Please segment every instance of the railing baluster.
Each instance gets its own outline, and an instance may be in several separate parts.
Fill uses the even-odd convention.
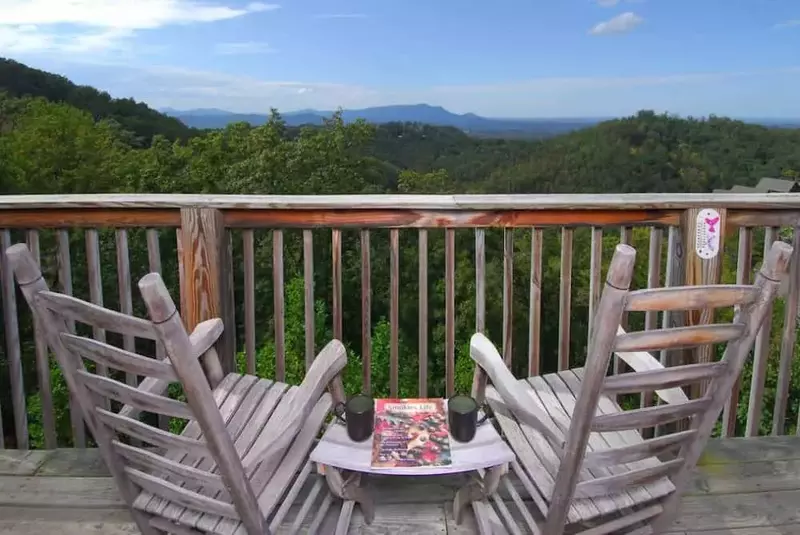
[[[399,388],[399,274],[399,230],[393,227],[390,231],[390,393],[391,397],[397,397]]]
[[[341,237],[341,229],[332,229],[332,286],[333,294],[332,298],[333,304],[333,328],[334,338],[342,341],[342,275],[341,260],[342,256]]]
[[[561,255],[559,308],[558,370],[566,370],[570,367],[571,295],[572,263],[573,236],[574,232],[572,228],[562,227],[561,232]]]
[[[229,362],[231,372],[237,372],[236,357],[237,353],[236,304],[234,272],[233,233],[230,228],[224,228],[222,234],[223,246],[220,250],[222,255],[220,259],[220,315],[226,325],[233,326],[227,331],[226,348],[230,355]]]
[[[161,255],[160,250],[159,233],[159,229],[146,229],[146,237],[148,257],[148,267],[150,272],[162,273],[162,268]],[[170,418],[162,414],[158,414],[158,419],[159,429],[168,430]],[[164,346],[160,341],[156,341],[155,352],[156,350],[156,358],[163,359],[166,357],[166,351]]]
[[[102,276],[100,254],[99,233],[97,229],[88,229],[85,234],[86,254],[88,277],[90,301],[95,304],[102,307],[104,303],[102,283]],[[102,342],[106,342],[106,333],[104,329],[93,326],[93,338]],[[98,374],[106,376],[108,372],[107,368],[104,364],[96,363],[96,370]]]
[[[630,245],[632,242],[632,237],[633,231],[632,227],[624,226],[620,228],[620,238],[619,243]],[[613,367],[613,374],[619,374],[624,372],[626,368],[626,365],[624,361],[615,355],[613,358],[614,362]],[[620,323],[621,327],[626,330],[628,329],[628,313],[624,311]]]
[[[283,234],[283,230],[277,229],[272,231],[273,265],[273,275],[274,319],[275,353],[276,363],[275,372],[276,380],[281,382],[285,381],[285,373],[286,369],[285,358],[284,290]]]
[[[313,231],[309,229],[303,229],[304,296],[305,350],[305,369],[307,372],[316,356],[315,337],[315,326],[314,275],[313,240]]]
[[[663,233],[661,229],[656,227],[651,227],[649,237],[648,263],[647,288],[656,288],[660,286],[661,272],[661,260]],[[644,327],[645,331],[657,329],[658,325],[658,311],[649,311],[645,313],[645,322]],[[654,391],[646,391],[641,393],[640,402],[640,407],[648,407],[653,405],[654,401]],[[654,431],[652,428],[640,430],[647,437],[651,436]]]
[[[445,313],[445,378],[446,394],[448,397],[454,395],[455,359],[455,289],[454,285],[455,277],[455,230],[452,228],[445,228],[445,237]]]
[[[187,296],[185,276],[185,270],[183,250],[183,242],[182,237],[183,231],[181,227],[176,230],[176,247],[178,271],[179,283],[179,289],[180,313],[184,323],[188,325],[188,319]]]
[[[796,435],[799,436],[800,436],[800,411],[798,411],[798,419],[796,425]]]
[[[65,229],[58,229],[57,234],[58,260],[58,275],[61,293],[72,296],[72,275],[70,253],[69,232]],[[73,433],[73,440],[75,445],[79,448],[86,448],[86,433],[81,411],[77,402],[71,394],[69,395],[70,416]],[[72,320],[67,320],[67,327],[70,332],[75,333],[75,322]]]
[[[86,255],[90,300],[93,303],[99,306],[104,306],[100,253],[99,234],[97,229],[88,229],[85,234]],[[106,331],[101,328],[93,326],[92,331],[93,338],[102,342],[106,342]],[[97,362],[95,365],[97,374],[104,376],[108,376],[108,370],[106,366]],[[103,401],[107,410],[111,407],[108,399],[104,397]]]
[[[513,256],[514,241],[513,243],[513,229],[504,229],[503,276],[503,343],[502,348],[504,361],[507,367],[511,368],[513,356]]]
[[[128,238],[128,234],[126,229],[119,229],[115,230],[116,248],[117,276],[120,311],[127,315],[132,315],[133,311],[132,301]],[[135,352],[135,337],[123,334],[123,348],[128,351]],[[138,386],[138,377],[134,374],[126,373],[126,383],[132,386]],[[135,445],[141,445],[141,441],[137,439],[131,439],[131,443]]]
[[[759,435],[761,419],[761,413],[769,353],[769,343],[772,321],[772,315],[773,305],[767,307],[766,317],[756,337],[755,344],[753,364],[751,385],[745,434],[746,437],[753,437]],[[778,229],[774,227],[768,227],[765,232],[763,257],[766,258],[772,243],[778,239]]]
[[[372,393],[371,382],[371,350],[372,346],[371,303],[371,256],[370,231],[364,228],[360,233],[361,257],[361,303],[362,307],[361,314],[362,368],[362,386],[364,393],[369,395]]]
[[[52,394],[49,351],[44,338],[44,332],[32,314],[34,331],[35,355],[39,392],[42,409],[42,422],[44,437],[44,445],[46,449],[56,449],[58,445],[57,435],[55,425],[54,408]],[[41,266],[40,239],[38,230],[29,230],[26,235],[27,243],[37,265]],[[0,437],[0,447],[2,447],[2,437]]]
[[[540,344],[541,322],[541,297],[542,263],[543,232],[541,228],[532,228],[531,233],[531,259],[529,293],[529,344],[528,367],[528,376],[535,376],[540,374]]]
[[[30,446],[29,442],[28,425],[20,343],[20,339],[16,301],[16,292],[13,272],[5,252],[11,245],[10,230],[4,229],[1,233],[2,250],[0,254],[2,261],[2,300],[7,358],[11,388],[12,408],[15,427],[17,448],[27,450]]]
[[[475,296],[476,324],[475,328],[476,332],[485,333],[485,234],[485,229],[481,228],[475,228],[475,269],[476,285]]]
[[[665,270],[664,285],[670,287],[681,285],[684,278],[682,270],[682,261],[683,251],[681,241],[680,227],[670,226],[668,230],[667,247],[667,254]],[[662,328],[675,327],[679,319],[682,325],[682,314],[674,313],[670,310],[664,310],[662,318]],[[675,353],[674,351],[662,350],[659,356],[660,363],[665,367],[672,366]],[[671,428],[669,424],[657,426],[655,432],[657,437],[669,433]],[[657,401],[661,404],[660,400]]]
[[[773,435],[783,434],[785,427],[785,418],[788,401],[789,391],[796,338],[796,326],[798,306],[800,295],[800,228],[794,227],[792,245],[794,250],[788,278],[788,294],[785,301],[783,326],[780,350],[780,359],[778,380],[776,388],[772,430]]]
[[[426,229],[419,229],[419,269],[418,273],[419,281],[419,312],[418,325],[419,337],[418,344],[419,360],[418,389],[420,397],[427,397],[428,369],[428,235]]]
[[[662,249],[663,233],[661,229],[656,227],[651,227],[649,238],[648,264],[647,285],[648,288],[655,288],[659,287],[661,278],[661,263]],[[648,311],[645,315],[645,322],[644,326],[645,330],[653,330],[657,328],[658,318],[658,311]]]
[[[587,349],[592,339],[592,332],[593,320],[596,307],[599,301],[602,285],[602,261],[603,231],[602,227],[592,227],[591,232],[590,274],[589,287],[589,311],[587,335]]]
[[[245,344],[246,370],[248,374],[256,374],[255,312],[255,264],[254,241],[254,231],[251,229],[242,230],[244,283],[244,314],[245,324],[244,328],[245,340]]]
[[[159,229],[147,229],[146,233],[146,237],[148,257],[148,268],[150,272],[162,273],[162,267],[159,237]],[[157,358],[161,359],[165,357],[165,349],[162,343],[158,342],[156,344],[156,354]]]
[[[737,261],[736,284],[750,284],[751,275],[752,249],[752,239],[753,235],[752,228],[748,227],[741,227],[739,230],[739,236],[737,256]],[[731,394],[724,408],[722,424],[721,435],[724,438],[735,436],[741,384],[741,372],[732,389]]]
[[[128,234],[126,229],[118,229],[115,231],[116,239],[116,254],[120,311],[124,314],[129,315],[133,314],[129,257]],[[128,351],[135,352],[135,340],[133,336],[123,335],[123,348]],[[138,377],[134,374],[126,373],[126,383],[133,386],[138,386]]]

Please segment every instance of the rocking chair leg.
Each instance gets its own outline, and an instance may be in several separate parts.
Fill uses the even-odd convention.
[[[325,478],[332,493],[345,501],[339,523],[343,521],[345,512],[348,511],[347,516],[349,526],[349,516],[352,511],[354,503],[347,502],[357,502],[360,507],[366,523],[371,524],[374,519],[374,504],[371,496],[367,493],[365,488],[361,486],[362,474],[358,473],[352,473],[345,479],[340,470],[330,466],[325,466]]]
[[[482,475],[480,471],[473,475],[469,482],[457,491],[454,499],[453,510],[456,523],[458,526],[462,521],[465,508],[469,504],[486,501],[497,491],[502,476],[506,474],[508,469],[507,465],[500,465],[487,469]]]

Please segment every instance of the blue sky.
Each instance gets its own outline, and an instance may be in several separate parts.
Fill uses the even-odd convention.
[[[800,102],[795,89],[800,81],[800,2],[793,0],[499,0],[495,3],[468,0],[271,0],[262,2],[223,0],[0,0],[0,54],[102,89],[118,97],[130,96],[156,107],[190,108],[214,107],[243,112],[266,112],[271,106],[286,111],[306,108],[329,109],[426,102],[458,112],[500,117],[561,117],[626,115],[643,108],[688,115],[716,114],[743,117],[800,117]]]

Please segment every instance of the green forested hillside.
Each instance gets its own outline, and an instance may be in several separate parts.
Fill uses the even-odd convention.
[[[516,192],[704,192],[739,184],[750,185],[761,176],[797,176],[800,166],[800,129],[771,129],[725,118],[712,117],[706,120],[686,119],[647,112],[641,112],[635,116],[602,123],[598,126],[536,144],[525,163],[497,169],[489,180],[495,189],[504,188]]]
[[[42,97],[53,102],[63,102],[88,112],[97,120],[104,119],[115,121],[132,134],[131,140],[138,145],[146,145],[154,135],[160,134],[170,139],[185,139],[197,132],[176,119],[162,114],[150,108],[145,104],[129,98],[115,99],[107,93],[88,86],[78,86],[64,77],[32,68],[10,59],[0,58],[0,90],[12,97]]]
[[[236,125],[183,138],[166,118],[151,110],[133,113],[127,126],[115,113],[99,114],[90,102],[39,92],[47,98],[0,96],[0,193],[90,193],[113,192],[255,193],[272,194],[515,192],[687,192],[754,183],[762,176],[797,176],[800,169],[800,130],[772,130],[727,119],[691,120],[645,112],[582,131],[537,142],[474,139],[457,130],[414,124],[369,125],[361,122],[346,124],[336,117],[320,128],[287,128],[276,113],[265,126]],[[417,378],[417,236],[412,231],[401,232],[400,369],[401,394],[415,394]],[[378,394],[387,394],[389,348],[388,309],[388,231],[372,232],[373,390]],[[474,235],[459,231],[456,236],[456,309],[457,385],[461,391],[469,390],[472,366],[465,348],[474,329]],[[299,380],[303,365],[302,239],[298,231],[285,232],[286,329],[287,367],[290,380]],[[343,232],[344,340],[351,354],[345,385],[351,393],[360,390],[360,273],[358,232]],[[430,352],[430,394],[442,394],[444,371],[444,236],[439,230],[429,236]],[[269,375],[274,368],[272,309],[272,243],[268,231],[256,232],[256,313],[260,372]],[[556,230],[545,230],[541,351],[544,370],[554,369],[558,334],[559,240]],[[530,233],[521,229],[515,232],[514,293],[514,368],[521,372],[527,357]],[[585,349],[588,311],[589,229],[578,229],[575,233],[571,349],[578,364]],[[331,337],[330,230],[315,231],[315,289],[318,345]],[[502,322],[502,231],[487,231],[487,327],[490,336],[499,342]],[[22,304],[21,333],[30,418],[35,440],[42,441],[30,319]],[[113,230],[101,232],[104,298],[107,307],[119,307]],[[71,235],[74,292],[80,297],[88,298],[84,234],[74,230]],[[139,278],[148,270],[144,231],[129,232],[132,277]],[[177,295],[174,233],[161,234],[162,267],[172,291]],[[57,283],[54,235],[42,231],[42,257],[49,284]],[[0,361],[0,399],[8,437],[12,428],[6,360]],[[647,229],[636,230],[633,243],[641,253],[635,283],[641,287],[646,281]],[[55,374],[63,444],[68,445],[65,390]],[[777,362],[771,362],[764,415],[771,412]],[[724,280],[735,279],[735,245],[726,252]],[[237,318],[242,318],[243,274],[235,273]],[[618,239],[615,229],[607,229],[604,246],[605,263]],[[790,421],[795,422],[800,380],[794,373]],[[236,234],[234,266],[242,266],[241,238]],[[772,356],[777,361],[780,329],[773,329]],[[775,306],[775,325],[782,325],[782,306]],[[35,87],[35,82],[22,80],[17,86]],[[241,349],[243,325],[237,325]],[[760,252],[755,251],[753,263],[760,263]],[[137,312],[144,313],[136,295]]]

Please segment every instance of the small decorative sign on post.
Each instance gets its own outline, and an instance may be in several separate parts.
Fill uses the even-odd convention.
[[[714,258],[719,254],[721,235],[721,220],[719,212],[711,208],[701,209],[697,216],[696,221],[695,252],[702,259],[709,260]]]

